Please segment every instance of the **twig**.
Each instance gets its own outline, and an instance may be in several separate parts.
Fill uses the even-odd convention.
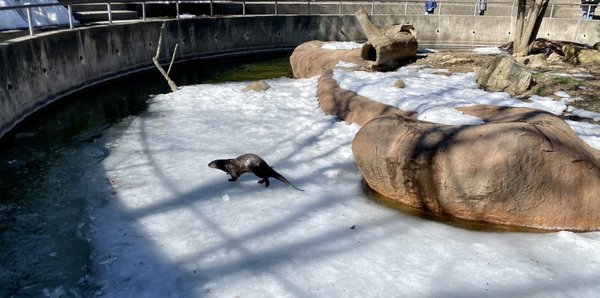
[[[152,60],[165,79],[166,79],[168,84],[173,92],[177,91],[178,88],[174,81],[171,80],[168,74],[163,68],[158,61],[158,59],[160,55],[160,51],[162,40],[163,35],[166,27],[165,23],[163,21],[160,31],[159,39],[157,47],[156,55],[152,58]],[[170,67],[169,68],[169,72],[175,56],[175,52],[174,52]],[[177,49],[177,45],[176,43],[175,49]]]
[[[173,63],[175,58],[178,46],[178,43],[176,43],[172,57],[169,67],[167,71],[167,76],[170,73],[172,66]]]

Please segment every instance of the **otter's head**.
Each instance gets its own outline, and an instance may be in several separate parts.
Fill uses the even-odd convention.
[[[208,165],[210,168],[219,169],[227,172],[227,165],[229,161],[230,160],[221,159],[219,160],[215,160],[211,161]]]

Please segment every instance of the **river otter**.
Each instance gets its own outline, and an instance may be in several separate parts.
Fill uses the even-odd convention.
[[[261,184],[264,183],[267,188],[270,184],[268,178],[272,177],[297,190],[304,191],[291,184],[287,179],[277,172],[262,159],[262,158],[255,154],[247,153],[249,154],[244,154],[232,159],[220,159],[211,161],[208,165],[209,167],[222,170],[232,177],[227,181],[236,181],[238,177],[245,173],[250,172],[262,179],[257,182]]]

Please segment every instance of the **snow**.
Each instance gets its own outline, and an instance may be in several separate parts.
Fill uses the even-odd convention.
[[[477,125],[484,124],[484,121],[480,118],[474,116],[466,115],[459,111],[453,108],[441,106],[442,107],[434,107],[426,110],[418,115],[417,119],[424,121],[433,122],[448,125]]]
[[[568,104],[576,99],[567,96],[566,92],[558,93],[563,96],[558,100],[533,95],[527,103],[501,92],[488,92],[477,88],[474,73],[455,73],[449,76],[445,75],[447,70],[434,69],[421,66],[407,66],[393,72],[381,73],[375,73],[362,71],[350,72],[340,69],[334,70],[334,77],[339,83],[342,88],[354,91],[359,94],[387,104],[395,106],[407,111],[416,111],[420,120],[445,124],[466,125],[481,124],[481,120],[469,115],[465,115],[454,109],[455,107],[482,104],[502,106],[527,107],[546,111],[558,115],[565,113],[599,120],[600,114],[594,112],[575,109]],[[600,142],[581,131],[582,127],[577,125],[570,125],[590,146],[600,150]],[[397,88],[392,85],[398,80],[404,80],[406,88]]]
[[[339,61],[336,65],[335,67],[342,68],[353,68],[360,67],[357,64],[349,62],[343,61]]]
[[[97,293],[112,297],[488,297],[597,297],[600,293],[600,232],[580,233],[565,232],[533,233],[472,230],[411,215],[385,206],[369,198],[363,193],[360,174],[355,165],[351,150],[352,139],[360,127],[335,120],[319,109],[315,98],[317,78],[298,79],[276,78],[267,81],[271,88],[262,92],[241,92],[248,82],[184,86],[175,92],[151,97],[148,111],[114,125],[103,137],[110,154],[100,165],[112,186],[107,185],[108,201],[89,210],[93,228],[89,234],[93,250],[91,258],[92,278],[102,286]],[[335,71],[335,76],[344,87],[389,104],[419,112],[419,117],[431,121],[451,120],[479,124],[481,120],[459,114],[454,108],[459,105],[488,104],[537,107],[556,112],[566,108],[567,102],[536,98],[527,104],[502,93],[490,93],[476,89],[473,74],[439,75],[437,69],[406,67],[395,72],[377,73]],[[306,191],[297,191],[274,179],[268,188],[256,183],[258,178],[248,173],[235,182],[228,182],[226,173],[208,167],[207,163],[213,159],[231,158],[250,152],[260,155],[291,182]],[[600,148],[600,126],[570,121],[570,125],[591,145]],[[406,81],[406,89],[391,87],[397,78]]]
[[[322,49],[331,50],[348,50],[357,49],[362,47],[362,44],[354,42],[329,42],[321,46]]]
[[[497,47],[480,47],[478,48],[474,48],[473,51],[474,52],[477,54],[500,54],[501,52],[501,50]]]

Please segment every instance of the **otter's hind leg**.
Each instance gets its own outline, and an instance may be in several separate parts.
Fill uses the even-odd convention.
[[[268,181],[268,178],[262,178],[264,179],[260,179],[258,182],[259,184],[263,184],[264,182],[266,188],[267,187],[270,185],[269,179]]]

